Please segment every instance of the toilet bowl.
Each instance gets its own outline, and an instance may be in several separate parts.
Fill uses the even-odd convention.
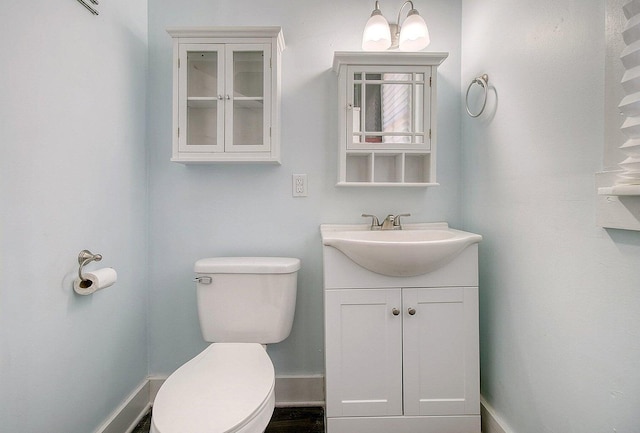
[[[178,369],[166,380],[154,401],[152,423],[150,433],[255,433],[264,431],[272,415],[275,403],[274,387],[275,383],[274,368],[263,346],[256,343],[214,343]]]
[[[169,376],[154,399],[150,433],[262,433],[268,424],[275,406],[275,377],[274,368],[264,345],[280,342],[290,334],[294,315],[297,286],[297,274],[301,260],[292,258],[227,257],[202,259],[195,263],[198,315],[204,339],[212,344]]]

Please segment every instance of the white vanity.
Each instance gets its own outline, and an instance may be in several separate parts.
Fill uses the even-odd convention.
[[[450,229],[446,223],[405,225],[404,230],[371,231],[369,225],[322,225],[324,272],[326,383],[326,427],[328,433],[351,433],[356,432],[379,433],[480,433],[478,318],[478,242],[483,238],[479,235]],[[420,268],[420,260],[415,260],[408,267],[400,264],[417,256],[431,262],[428,266]],[[374,260],[378,258],[387,265],[377,268]],[[384,273],[369,270],[357,263]]]

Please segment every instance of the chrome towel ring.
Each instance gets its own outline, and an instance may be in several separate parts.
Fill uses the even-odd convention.
[[[487,74],[484,74],[480,76],[473,79],[468,87],[466,94],[465,101],[466,110],[469,115],[473,118],[480,116],[483,112],[486,106],[488,93],[488,84],[489,78]],[[482,106],[478,113],[472,113],[469,107],[469,103],[468,98],[470,89],[475,83],[483,87],[484,91],[484,96]]]

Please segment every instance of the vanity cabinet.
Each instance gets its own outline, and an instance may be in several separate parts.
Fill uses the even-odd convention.
[[[478,305],[477,288],[451,288],[357,289],[327,291],[326,298],[327,344],[327,416],[377,416],[464,415],[473,411],[478,402],[477,385],[477,339]]]
[[[429,273],[410,277],[395,277],[378,274],[361,267],[336,248],[324,244],[325,361],[326,417],[327,433],[365,432],[370,433],[480,433],[479,349],[477,243],[467,247],[449,263]]]
[[[333,70],[338,74],[339,144],[339,171],[338,186],[425,186],[436,185],[436,113],[437,68],[446,58],[449,53],[403,52],[335,52]]]
[[[174,55],[173,123],[173,144],[172,161],[184,163],[237,162],[280,162],[280,59],[284,44],[281,27],[217,27],[213,28],[173,28],[166,30],[173,37]]]

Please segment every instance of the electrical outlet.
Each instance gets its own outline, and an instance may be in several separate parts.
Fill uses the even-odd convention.
[[[307,197],[307,174],[292,174],[292,193],[293,197]]]

